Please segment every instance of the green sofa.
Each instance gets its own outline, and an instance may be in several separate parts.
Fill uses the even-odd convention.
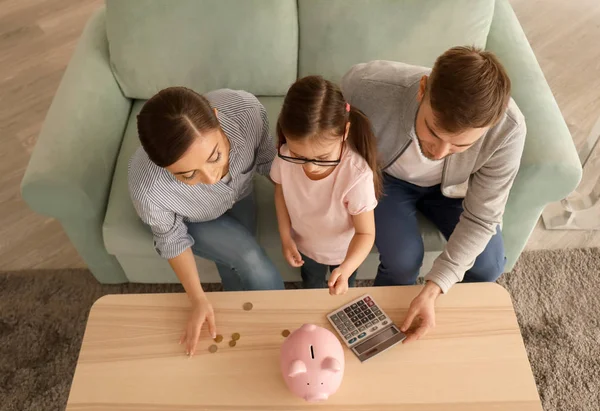
[[[57,219],[97,279],[102,283],[137,282],[174,282],[178,280],[165,261],[155,253],[150,230],[139,220],[129,199],[127,187],[127,162],[139,144],[136,131],[136,115],[146,99],[162,88],[181,84],[201,93],[220,88],[244,89],[257,95],[267,109],[272,130],[287,87],[297,78],[318,73],[335,82],[354,64],[380,58],[430,66],[438,55],[454,45],[473,44],[495,52],[507,69],[513,83],[513,96],[526,117],[528,133],[521,167],[507,203],[503,226],[509,270],[514,265],[546,204],[560,199],[576,188],[582,172],[572,139],[550,90],[508,0],[393,0],[180,0],[176,2],[152,0],[142,2],[109,0],[91,17],[83,33],[50,108],[22,183],[22,196],[34,211]],[[255,183],[259,206],[259,228],[258,237],[286,280],[299,278],[299,273],[286,265],[281,255],[270,182],[258,176]],[[444,242],[439,232],[425,220],[421,223],[426,252],[441,252]],[[214,264],[198,259],[202,281],[219,281]],[[359,277],[373,278],[377,261],[376,250],[360,269]]]

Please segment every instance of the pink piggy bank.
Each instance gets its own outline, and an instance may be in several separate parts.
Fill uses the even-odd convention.
[[[343,348],[336,336],[327,329],[311,324],[305,324],[290,334],[283,344],[281,350],[281,371],[288,388],[296,395],[308,401],[321,401],[326,400],[337,391],[342,381],[345,363]]]

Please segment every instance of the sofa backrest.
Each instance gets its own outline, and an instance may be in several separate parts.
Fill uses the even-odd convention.
[[[494,0],[176,0],[151,0],[139,1],[107,0],[107,34],[113,71],[125,95],[131,98],[148,99],[162,88],[178,85],[186,86],[200,93],[224,87],[246,90],[258,96],[283,96],[296,78],[311,74],[319,74],[337,83],[352,65],[377,59],[392,60],[430,67],[441,53],[454,45],[475,45],[484,48],[493,16]]]
[[[297,76],[297,1],[293,0],[151,0],[138,1],[106,0],[106,25],[112,69],[125,95],[131,98],[147,99],[163,88],[178,85],[189,87],[200,93],[224,87],[246,90],[257,95],[283,95]]]
[[[390,60],[431,67],[438,56],[451,47],[459,45],[474,45],[484,48],[493,16],[494,0],[298,0],[299,10],[299,76],[319,74],[337,83],[346,71],[355,64],[376,60]]]

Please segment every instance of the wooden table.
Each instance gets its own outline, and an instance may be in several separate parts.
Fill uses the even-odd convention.
[[[304,323],[313,323],[330,328],[324,314],[368,291],[397,324],[401,324],[409,304],[420,288],[412,287],[354,288],[344,296],[331,297],[326,290],[295,290],[258,292],[212,293],[210,297],[216,312],[218,332],[224,336],[217,353],[209,354],[208,347],[215,343],[208,338],[205,329],[195,357],[188,360],[178,342],[188,311],[188,302],[184,294],[136,295],[110,295],[97,301],[91,311],[66,410],[141,411],[176,410],[292,410],[308,407],[319,410],[480,411],[542,411],[541,406],[509,295],[496,284],[458,284],[448,294],[439,298],[437,305],[437,329],[416,343],[398,346],[362,364],[346,347],[346,375],[341,387],[327,402],[314,405],[292,396],[287,390],[279,372],[279,348],[284,339],[281,334],[284,329],[294,330]],[[242,334],[235,348],[229,347],[228,342],[233,332]],[[243,311],[244,302],[253,302],[252,311]]]

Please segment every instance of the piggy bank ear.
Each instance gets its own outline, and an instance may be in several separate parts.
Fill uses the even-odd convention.
[[[294,377],[300,374],[306,373],[307,371],[306,365],[303,361],[299,360],[294,360],[290,365],[288,371],[288,376],[290,377]]]
[[[332,357],[326,357],[323,361],[320,367],[324,370],[330,371],[335,373],[341,371],[341,366],[340,362],[336,359]]]

